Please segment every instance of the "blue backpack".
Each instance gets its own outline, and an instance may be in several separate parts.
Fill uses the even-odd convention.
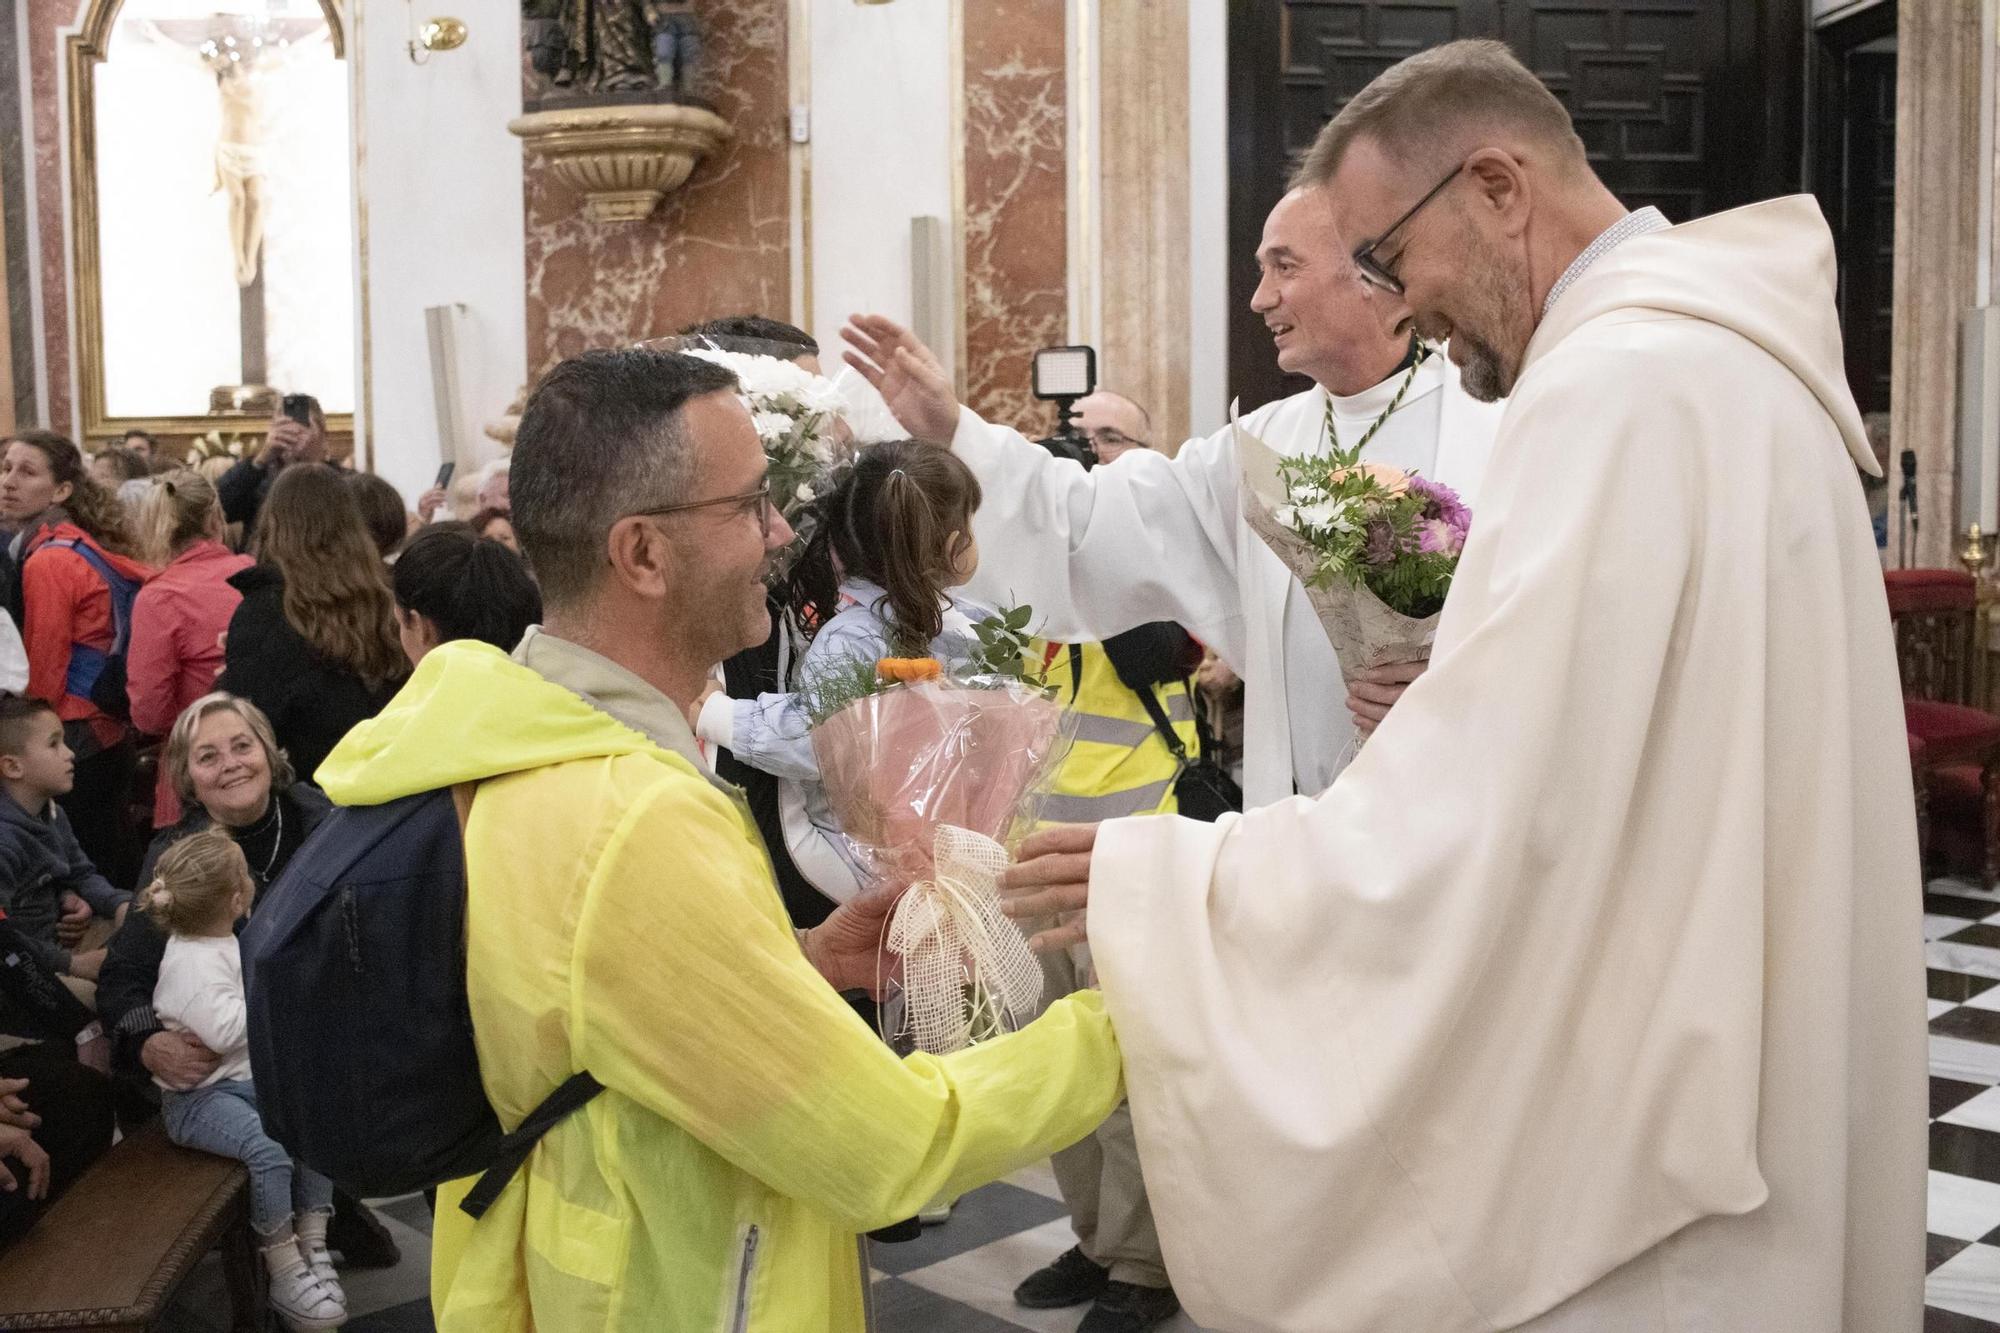
[[[44,547],[70,550],[78,556],[105,582],[110,598],[115,640],[108,651],[72,643],[64,687],[66,694],[87,699],[108,716],[121,720],[129,719],[126,662],[130,639],[133,607],[142,583],[118,573],[92,545],[69,538],[57,538],[44,543]]]
[[[511,1133],[504,1131],[483,1089],[465,986],[465,872],[462,828],[472,789],[468,786],[420,793],[376,806],[338,808],[320,824],[265,893],[241,937],[253,1081],[266,1130],[293,1155],[361,1197],[410,1193],[477,1174],[482,1178],[460,1206],[476,1219],[490,1206],[546,1131],[602,1089],[587,1072],[570,1076]]]

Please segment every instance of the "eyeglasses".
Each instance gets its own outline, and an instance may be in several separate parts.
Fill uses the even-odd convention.
[[[746,513],[754,503],[762,537],[768,539],[774,507],[771,501],[771,486],[768,479],[756,491],[700,501],[644,509],[630,512],[624,517],[659,517],[733,505],[740,506]]]
[[[1398,296],[1405,294],[1402,281],[1375,256],[1375,251],[1392,237],[1460,175],[1465,163],[1459,163],[1412,207],[1385,230],[1382,235],[1356,250],[1351,257],[1363,279],[1376,288]]]
[[[1086,432],[1086,437],[1094,448],[1126,449],[1145,446],[1144,442],[1111,427],[1100,427]]]

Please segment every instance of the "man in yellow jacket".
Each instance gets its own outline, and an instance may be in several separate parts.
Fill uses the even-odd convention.
[[[467,986],[486,1092],[510,1126],[573,1072],[590,1071],[607,1090],[550,1131],[490,1211],[476,1223],[456,1207],[469,1182],[439,1191],[432,1301],[442,1333],[856,1331],[865,1328],[866,1276],[857,1234],[913,1214],[928,1199],[988,1182],[1085,1136],[1122,1096],[1116,1045],[1096,995],[1067,999],[1022,1032],[947,1058],[893,1056],[834,990],[874,979],[880,902],[794,936],[748,810],[702,763],[685,715],[715,664],[769,632],[761,572],[791,534],[769,505],[763,451],[729,372],[694,358],[632,350],[589,353],[555,368],[527,403],[511,468],[515,527],[542,583],[548,620],[509,657],[483,645],[449,644],[431,653],[390,707],[345,739],[318,775],[336,801],[359,805],[461,782],[477,782],[467,829]]]

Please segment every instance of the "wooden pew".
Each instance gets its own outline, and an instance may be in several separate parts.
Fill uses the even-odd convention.
[[[266,1302],[260,1261],[248,1223],[248,1176],[241,1163],[172,1145],[157,1120],[115,1145],[40,1218],[26,1236],[0,1255],[0,1330],[84,1330],[141,1333],[161,1317],[176,1290],[208,1252],[222,1245],[235,1329],[245,1333],[265,1327]]]

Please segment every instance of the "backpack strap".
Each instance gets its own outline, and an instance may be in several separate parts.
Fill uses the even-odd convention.
[[[1188,754],[1159,700],[1154,686],[1133,690],[1155,729],[1180,767],[1185,770],[1189,763]]]
[[[482,1217],[522,1166],[535,1145],[551,1128],[595,1097],[603,1086],[588,1072],[572,1075],[545,1098],[516,1129],[502,1138],[494,1164],[482,1174],[473,1188],[460,1203],[461,1210],[475,1219]]]
[[[476,1220],[482,1217],[522,1167],[535,1145],[547,1132],[602,1091],[602,1085],[588,1072],[571,1075],[528,1114],[519,1126],[500,1140],[494,1161],[460,1203],[461,1210]],[[478,783],[466,782],[453,785],[451,793],[463,839]]]
[[[84,561],[106,585],[110,597],[114,629],[114,643],[108,654],[114,656],[125,653],[129,640],[130,628],[127,606],[139,587],[136,581],[117,573],[103,557],[89,545],[70,538],[57,538],[43,544],[48,547],[70,550]]]

